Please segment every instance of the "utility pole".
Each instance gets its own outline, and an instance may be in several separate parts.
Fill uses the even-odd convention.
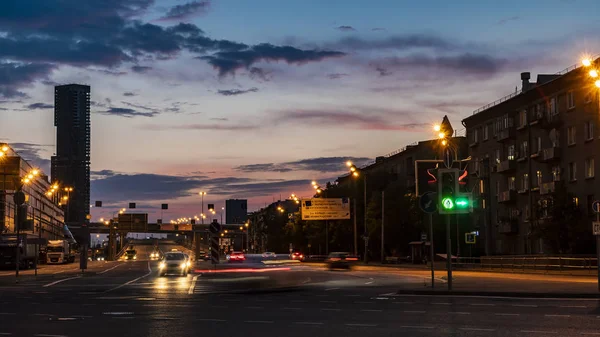
[[[452,256],[451,249],[451,236],[450,229],[451,231],[450,220],[450,214],[446,214],[446,238],[447,266],[447,278],[448,290],[451,291],[452,289],[452,259],[451,254]]]
[[[384,255],[385,251],[384,246],[385,242],[384,238],[385,212],[385,191],[382,190],[381,194],[382,200],[382,210],[381,231],[381,262],[384,263],[385,261],[385,257]]]
[[[354,255],[357,256],[358,256],[358,250],[357,231],[357,210],[356,199],[358,198],[354,198],[353,202],[354,218],[353,228],[354,240]]]

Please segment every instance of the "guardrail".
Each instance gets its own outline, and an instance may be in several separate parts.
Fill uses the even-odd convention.
[[[457,262],[452,263],[455,267],[464,269],[475,268],[514,271],[583,271],[591,274],[597,271],[597,257],[566,257],[544,256],[535,257],[513,256],[503,256],[501,257],[480,257],[472,258],[464,257],[458,258]]]

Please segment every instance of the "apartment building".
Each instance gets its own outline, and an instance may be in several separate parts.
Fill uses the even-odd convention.
[[[600,196],[600,182],[595,178],[597,170],[594,160],[600,156],[598,121],[599,117],[598,93],[585,68],[574,66],[554,75],[538,75],[536,83],[530,82],[531,75],[527,72],[521,73],[522,89],[477,110],[462,121],[466,128],[469,153],[472,158],[470,172],[481,178],[480,186],[477,190],[480,207],[484,210],[482,220],[491,235],[488,239],[491,254],[532,254],[553,253],[535,231],[537,225],[548,217],[546,203],[560,184],[575,195],[575,201],[586,214],[591,215],[591,203]],[[591,218],[589,235],[592,236]]]

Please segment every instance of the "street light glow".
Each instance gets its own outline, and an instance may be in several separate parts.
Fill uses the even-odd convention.
[[[445,140],[442,140],[442,145],[445,146],[447,145],[447,140],[443,139]]]
[[[598,73],[597,70],[593,69],[589,71],[589,76],[593,78],[594,78],[598,77]]]
[[[353,165],[352,161],[347,161],[346,164],[349,168],[350,167]]]
[[[32,171],[32,173],[35,177],[36,176],[39,174],[39,170],[35,169]]]
[[[598,81],[595,81],[595,84],[597,88],[600,88],[600,80],[596,80]]]
[[[439,132],[441,130],[441,126],[439,124],[435,124],[437,125],[434,125],[434,131]]]
[[[591,60],[589,58],[586,58],[582,59],[582,62],[583,66],[588,67],[591,65]]]
[[[7,152],[9,148],[7,148],[9,147],[5,145],[3,146],[2,147],[2,152]]]
[[[438,134],[438,136],[440,139],[444,139],[445,137],[445,133],[441,132]]]
[[[359,173],[355,171],[354,173],[353,171],[353,176],[356,177],[360,176],[359,175]]]

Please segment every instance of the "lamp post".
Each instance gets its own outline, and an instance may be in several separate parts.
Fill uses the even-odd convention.
[[[314,191],[318,194],[324,193],[324,197],[326,198],[327,197],[327,193],[325,189],[318,185],[316,181],[312,181],[312,187],[316,190]],[[326,243],[325,247],[327,256],[329,253],[329,244],[328,225],[328,220],[325,220],[325,227]]]
[[[222,225],[223,223],[223,214],[225,210],[225,207],[221,207],[220,217],[221,223]]]
[[[73,190],[73,187],[65,187],[64,190],[67,194],[66,199],[64,196],[63,199],[66,203],[66,211],[65,222],[69,222],[70,218],[70,195]]]
[[[202,191],[198,193],[201,197],[201,216],[202,214],[201,220],[201,224],[204,224],[204,217],[205,219],[204,212],[204,206],[203,201],[204,197],[207,193],[203,191]]]
[[[364,212],[364,243],[365,241],[364,250],[365,248],[364,255],[364,262],[367,263],[368,261],[368,238],[367,215],[367,175],[364,171],[362,175],[363,179],[364,187],[363,185],[364,192],[363,190]],[[351,173],[354,178],[358,178],[360,175],[359,173],[360,169],[354,165],[350,160],[345,164],[347,164]],[[355,247],[357,247],[357,234],[356,221],[355,224],[354,232],[355,242]]]

